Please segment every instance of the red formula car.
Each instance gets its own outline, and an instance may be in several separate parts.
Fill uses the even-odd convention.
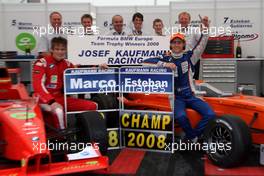
[[[209,148],[208,153],[208,158],[215,164],[222,167],[232,167],[238,165],[249,152],[252,144],[264,144],[264,98],[253,96],[248,96],[240,94],[234,95],[225,93],[206,83],[200,81],[196,83],[197,94],[200,94],[202,99],[209,103],[217,115],[217,118],[210,122],[204,132],[204,142],[209,144],[214,143],[223,143],[225,144],[230,143],[229,150],[223,149],[212,152]],[[128,94],[123,101],[127,109],[157,110],[160,111],[171,111],[170,101],[168,95],[156,94],[152,94],[148,95],[144,94],[137,94]],[[194,128],[200,119],[200,115],[193,110],[187,109],[187,114],[192,125]],[[182,131],[180,127],[176,125],[176,134]]]
[[[29,97],[23,83],[12,84],[8,71],[6,68],[0,68],[0,163],[0,175],[51,175],[75,173],[103,169],[108,168],[108,158],[101,155],[101,151],[105,152],[106,148],[106,129],[104,120],[99,113],[95,112],[79,114],[69,122],[71,123],[66,130],[61,131],[52,127],[52,124],[44,122],[46,118],[43,114],[35,99]],[[82,151],[79,144],[83,144]],[[96,123],[98,125],[92,125]]]

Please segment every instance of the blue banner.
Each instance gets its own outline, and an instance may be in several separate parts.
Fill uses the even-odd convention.
[[[110,69],[106,70],[94,69],[69,69],[65,71],[65,93],[69,94],[80,93],[103,93],[118,92],[118,87],[119,82],[118,77],[118,69]]]
[[[120,70],[116,68],[106,69],[108,70],[94,69],[86,69],[82,68],[78,69],[69,69],[65,71],[65,93],[69,94],[80,93],[104,93],[117,92],[121,91],[124,93],[167,93],[173,93],[173,74],[171,70],[166,68],[146,67],[126,67],[124,68],[120,68]],[[118,80],[120,75],[120,81]]]
[[[123,93],[173,93],[173,75],[171,69],[152,67],[140,67],[136,68],[131,67],[129,68],[121,68],[120,73],[120,84]]]

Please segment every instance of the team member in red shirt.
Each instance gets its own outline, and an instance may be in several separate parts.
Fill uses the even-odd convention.
[[[40,101],[40,105],[44,111],[48,111],[53,113],[58,119],[58,123],[57,127],[61,129],[65,129],[64,108],[63,79],[63,74],[65,69],[74,67],[74,65],[64,58],[66,58],[67,39],[61,37],[56,37],[51,40],[51,55],[43,58],[38,59],[34,64],[33,69],[33,87],[35,92],[35,96],[39,97]],[[90,101],[71,97],[67,97],[67,111],[73,111],[96,110],[97,108],[97,103]]]

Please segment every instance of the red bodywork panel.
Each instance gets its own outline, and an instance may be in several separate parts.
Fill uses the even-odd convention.
[[[0,123],[4,125],[1,126],[1,139],[7,141],[7,144],[4,149],[4,156],[8,159],[15,160],[19,160],[22,158],[26,158],[33,155],[39,154],[39,151],[33,149],[34,145],[40,145],[46,142],[45,130],[42,116],[41,111],[39,107],[36,103],[33,103],[33,100],[23,101],[12,101],[8,103],[4,101],[4,104],[0,103]],[[41,151],[44,153],[49,154],[49,151]]]
[[[72,161],[68,161],[53,163],[51,161],[52,156],[46,145],[47,142],[44,121],[41,110],[37,103],[36,99],[30,98],[23,84],[18,83],[13,85],[6,69],[0,68],[0,125],[0,142],[4,140],[4,144],[0,144],[0,154],[6,159],[13,161],[21,161],[20,167],[16,165],[10,164],[5,165],[1,163],[0,170],[0,175],[46,175],[65,174],[89,171],[93,170],[104,169],[108,167],[108,158],[101,155],[99,151],[97,150],[99,157]],[[43,158],[47,158],[48,164],[40,163]],[[32,164],[28,163],[32,160],[36,161]]]
[[[41,165],[37,168],[33,166],[28,167],[27,171],[24,170],[26,169],[20,168],[12,168],[8,169],[0,170],[0,175],[4,176],[17,175],[26,175],[35,176],[52,175],[56,175],[67,174],[83,172],[105,169],[108,167],[108,157],[103,156],[99,156],[101,157],[90,159],[78,160],[74,161],[70,161],[54,163],[47,164]]]
[[[16,84],[12,84],[12,82],[9,74],[14,74],[19,75],[20,70],[18,69],[10,69],[0,68],[0,100],[24,100],[29,99],[29,97],[26,89],[24,85],[20,83]]]

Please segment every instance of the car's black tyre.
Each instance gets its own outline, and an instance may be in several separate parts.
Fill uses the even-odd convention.
[[[76,116],[77,124],[77,128],[80,128],[80,132],[77,134],[77,138],[79,142],[83,142],[85,143],[89,142],[98,143],[100,151],[102,154],[106,154],[107,150],[107,143],[108,145],[107,137],[106,120],[102,114],[97,112],[83,112],[85,113],[77,114]]]
[[[107,109],[108,107],[108,103],[105,101],[104,96],[100,95],[102,94],[98,94],[94,96],[94,98],[93,96],[91,100],[97,103],[98,105],[98,110]]]
[[[93,95],[92,100],[98,104],[98,110],[107,109],[118,109],[119,107],[119,105],[116,97],[115,94],[111,93],[109,94],[97,94]],[[103,113],[106,118],[107,122],[107,127],[110,128],[116,127],[119,122],[119,115],[118,111],[113,111],[111,112],[105,112]]]
[[[118,108],[118,103],[117,98],[113,95],[115,94],[97,94],[92,97],[92,101],[96,102],[98,104],[98,108],[99,110],[104,109],[114,109]]]
[[[232,167],[236,166],[243,161],[243,158],[245,158],[249,152],[252,144],[250,131],[246,123],[238,117],[231,115],[224,115],[224,116],[216,118],[209,122],[205,130],[204,135],[205,142],[209,145],[207,153],[209,159],[216,165],[225,168]],[[210,146],[216,146],[218,143],[218,147],[210,149]]]

